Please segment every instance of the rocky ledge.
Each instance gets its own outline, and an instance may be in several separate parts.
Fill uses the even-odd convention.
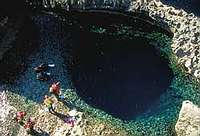
[[[200,49],[199,45],[200,43],[200,18],[196,16],[192,13],[188,13],[185,11],[181,9],[177,9],[171,6],[165,5],[162,2],[154,0],[149,1],[151,2],[145,2],[141,3],[140,1],[133,1],[131,6],[130,11],[139,10],[143,10],[148,11],[150,16],[160,22],[161,24],[164,23],[168,24],[174,34],[171,47],[175,55],[177,56],[179,64],[182,64],[185,68],[186,72],[194,76],[199,80],[200,78],[200,67],[199,63],[200,55],[199,51]]]
[[[200,108],[193,104],[192,102],[188,101],[184,101],[182,105],[181,112],[180,110],[179,118],[177,122],[175,127],[177,135],[178,136],[199,136],[200,134]]]
[[[107,136],[129,136],[129,134],[125,131],[117,129],[108,123],[102,121],[98,121],[90,118],[87,113],[83,112],[80,110],[73,107],[70,108],[60,101],[57,101],[54,97],[55,103],[55,112],[49,113],[46,106],[42,104],[39,104],[37,109],[32,118],[33,119],[35,123],[34,128],[35,133],[33,134],[32,135],[41,136],[100,136],[98,135]],[[21,126],[19,131],[16,136],[32,136],[28,134],[25,128]],[[69,122],[67,123],[66,124],[65,119],[69,117],[69,116],[74,118],[73,119],[74,123],[73,124]]]
[[[162,22],[166,23],[170,26],[171,30],[174,34],[174,37],[173,37],[171,46],[172,50],[176,56],[179,64],[180,64],[185,67],[185,71],[195,77],[199,82],[200,78],[200,62],[199,64],[200,56],[200,52],[199,54],[200,48],[200,18],[196,16],[192,13],[188,13],[181,9],[177,9],[171,6],[165,5],[162,2],[154,0],[149,1],[151,2],[147,2],[135,1],[133,2],[130,11],[139,10],[143,10],[148,11],[150,16],[158,21],[162,23]],[[176,132],[178,136],[199,136],[200,134],[200,109],[195,105],[191,102],[187,101],[184,101],[180,112],[178,120],[175,127]]]

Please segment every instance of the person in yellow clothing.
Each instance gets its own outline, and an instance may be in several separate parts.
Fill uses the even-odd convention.
[[[49,98],[46,94],[44,98],[44,103],[47,107],[49,112],[52,113],[56,112],[55,111],[55,110],[53,106],[54,102],[50,96]]]

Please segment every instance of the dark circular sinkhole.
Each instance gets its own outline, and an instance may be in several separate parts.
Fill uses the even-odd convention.
[[[104,34],[99,34],[81,31],[79,36],[77,36],[77,46],[73,50],[72,56],[73,60],[73,64],[70,69],[71,69],[70,73],[72,77],[72,81],[78,94],[85,102],[94,107],[100,109],[117,118],[124,120],[130,120],[143,113],[150,108],[155,101],[159,99],[160,95],[165,92],[171,83],[173,77],[173,73],[169,66],[168,60],[164,59],[153,46],[149,44],[147,39],[141,38],[126,39]]]
[[[148,45],[148,44],[141,40],[128,41],[117,41],[113,39],[105,39],[101,42],[103,44],[94,46],[95,45],[94,41],[86,42],[88,41],[82,41],[82,44],[76,53],[76,58],[79,63],[73,69],[72,76],[73,82],[76,88],[78,93],[86,102],[95,107],[99,108],[116,117],[123,119],[132,119],[136,115],[144,111],[169,87],[171,80],[172,76],[172,72],[168,66],[168,62],[160,57],[156,52],[156,50]]]
[[[74,86],[79,96],[87,103],[94,107],[102,110],[113,116],[124,120],[128,120],[132,119],[138,115],[144,113],[147,109],[151,107],[156,100],[159,99],[160,95],[166,91],[170,84],[174,74],[168,65],[168,60],[162,58],[156,49],[151,45],[149,45],[148,40],[141,38],[136,38],[132,37],[132,39],[121,38],[120,36],[109,35],[108,33],[117,33],[118,28],[121,24],[129,26],[132,25],[134,31],[138,30],[147,32],[151,32],[155,30],[159,32],[167,32],[151,23],[149,23],[139,17],[133,18],[129,16],[119,16],[118,14],[96,13],[78,13],[74,12],[69,16],[73,20],[74,19],[76,23],[66,28],[63,25],[60,30],[55,27],[59,36],[63,37],[61,32],[71,33],[71,37],[67,40],[66,45],[63,44],[62,57],[65,57],[68,68],[67,70],[71,76],[71,79],[68,79],[68,75],[65,80],[72,80]],[[17,41],[17,49],[11,50],[9,54],[11,55],[10,59],[14,58],[16,53],[19,58],[15,63],[13,63],[14,59],[10,63],[13,65],[8,65],[6,57],[1,65],[4,68],[15,65],[18,66],[0,73],[1,79],[15,75],[17,70],[21,68],[21,62],[17,62],[20,60],[26,60],[30,53],[26,54],[22,49],[26,49],[30,47],[31,52],[33,48],[39,47],[38,43],[33,41],[38,41],[37,36],[32,40],[31,35],[22,47]],[[106,29],[106,33],[100,33],[92,32],[89,30],[92,25],[96,25]],[[71,59],[69,64],[68,59],[72,57],[72,64]],[[47,36],[47,40],[52,39]],[[18,40],[20,44],[22,40]],[[46,32],[51,33],[51,30]]]

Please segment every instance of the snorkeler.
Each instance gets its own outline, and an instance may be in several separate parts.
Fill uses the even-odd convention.
[[[46,81],[50,79],[51,73],[43,72],[39,72],[41,73],[37,73],[36,78],[37,80]]]
[[[37,73],[44,72],[48,70],[48,68],[56,67],[55,66],[55,64],[49,64],[43,63],[38,66],[34,68],[34,71]]]

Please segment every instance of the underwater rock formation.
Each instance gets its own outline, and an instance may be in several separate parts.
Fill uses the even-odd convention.
[[[19,24],[15,22],[14,24],[13,22],[11,23],[9,18],[7,17],[9,16],[0,16],[0,60],[2,59],[3,55],[6,51],[12,47],[11,42],[14,40],[17,33],[17,28],[16,28]],[[12,27],[9,26],[13,25],[12,26]]]
[[[200,108],[193,104],[192,102],[188,101],[184,101],[182,105],[181,112],[180,110],[179,118],[176,124],[175,128],[177,135],[178,136],[199,136],[200,134]]]

